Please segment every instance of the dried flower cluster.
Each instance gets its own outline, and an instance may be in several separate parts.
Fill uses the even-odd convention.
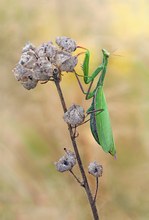
[[[29,43],[26,44],[22,51],[22,54],[20,59],[13,71],[16,78],[27,90],[35,88],[39,80],[40,81],[44,81],[46,82],[53,79],[53,72],[56,70],[59,75],[62,71],[71,72],[72,72],[77,64],[78,60],[77,61],[77,56],[72,56],[72,52],[76,50],[77,46],[76,47],[76,42],[70,38],[66,37],[57,37],[56,40],[56,44],[59,46],[55,46],[51,41],[46,43],[44,43],[38,47],[35,47],[33,44]]]
[[[103,168],[102,165],[101,165],[96,162],[91,162],[88,167],[88,172],[92,175],[96,177],[101,177],[103,172]]]
[[[81,124],[82,124],[83,120],[84,122],[85,116],[84,111],[83,107],[82,107],[78,105],[73,104],[64,115],[63,117],[65,122],[69,124],[73,127],[75,127]]]
[[[76,157],[75,153],[68,150],[67,150],[65,155],[64,156],[60,158],[58,162],[55,162],[56,169],[60,172],[64,172],[67,171],[72,170],[73,166],[75,166],[76,162]]]

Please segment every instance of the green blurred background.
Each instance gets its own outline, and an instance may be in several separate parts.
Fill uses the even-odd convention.
[[[149,220],[149,151],[148,140],[149,118],[149,66],[148,62],[149,56],[149,0],[136,1],[132,0],[127,1],[99,0],[35,0],[0,0],[0,115],[0,220],[7,220],[59,220],[88,220],[92,218],[85,194],[81,188],[68,173],[62,174],[55,170],[54,164],[63,154],[63,147],[71,148],[67,127],[62,118],[63,114],[54,84],[50,82],[44,85],[39,85],[33,90],[27,91],[15,80],[12,70],[20,58],[22,48],[26,42],[30,41],[37,46],[44,42],[55,39],[55,37],[64,35],[74,38],[78,44],[89,48],[92,54],[90,72],[101,62],[101,49],[105,48],[111,52],[105,86],[105,93],[107,98],[117,149],[117,160],[113,160],[111,156],[104,153],[94,140],[90,132],[89,124],[79,127],[78,145],[86,170],[89,162],[96,160],[102,164],[104,168],[103,176],[100,180],[100,190],[98,194],[97,204],[102,220]],[[90,101],[85,101],[83,96],[72,73],[64,74],[61,84],[69,107],[73,103],[83,105],[86,110],[90,104]],[[89,176],[92,188],[94,191],[94,179]],[[74,172],[78,173],[76,167]]]

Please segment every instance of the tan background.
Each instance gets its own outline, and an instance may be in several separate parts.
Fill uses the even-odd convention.
[[[89,124],[80,127],[78,141],[79,147],[85,166],[91,161],[97,160],[104,166],[104,174],[100,181],[100,188],[97,205],[100,211],[101,220],[149,220],[149,151],[148,140],[149,118],[149,6],[148,0],[137,1],[89,0],[31,0],[0,0],[0,131],[0,220],[60,220],[91,220],[91,215],[85,194],[69,174],[57,173],[53,164],[63,153],[63,147],[71,147],[66,125],[64,123],[62,117],[63,115],[55,87],[52,82],[44,85],[38,85],[36,89],[29,91],[25,90],[14,78],[12,71],[20,56],[22,48],[27,41],[33,42],[36,46],[49,40],[54,40],[56,36],[66,35],[72,37],[81,45],[91,49],[91,71],[101,62],[101,49],[105,48],[111,52],[105,86],[105,93],[107,98],[117,149],[117,161],[113,160],[111,156],[104,153],[94,140],[90,132]],[[62,80],[62,86],[68,106],[74,103],[82,105],[87,109],[91,101],[84,101],[84,97],[81,92],[72,73],[65,73]],[[91,184],[94,190],[94,179],[90,178]],[[79,65],[77,70],[81,72]]]

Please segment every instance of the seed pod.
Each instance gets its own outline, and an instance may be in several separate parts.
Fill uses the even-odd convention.
[[[88,167],[88,172],[92,175],[96,177],[101,177],[103,172],[103,168],[102,165],[101,165],[96,162],[91,162]]]
[[[52,78],[53,74],[53,66],[49,60],[45,57],[40,57],[37,61],[33,70],[34,72],[34,77],[36,80],[43,81],[49,80],[51,76]]]
[[[83,120],[84,122],[85,117],[84,110],[81,106],[77,105],[73,104],[75,105],[72,105],[64,115],[63,117],[65,122],[69,124],[73,127],[75,127],[81,124],[82,124]]]
[[[38,82],[38,81],[33,78],[29,76],[27,77],[25,77],[20,81],[24,88],[26,88],[28,90],[35,88]]]
[[[59,50],[55,47],[57,46],[54,46],[52,42],[48,42],[46,46],[46,55],[51,62],[52,63],[56,62],[55,61],[55,58],[58,51]]]
[[[32,44],[33,43],[27,42],[25,46],[23,47],[22,52],[23,53],[27,52],[31,50],[31,51],[35,51],[36,47]]]
[[[20,81],[22,77],[27,71],[27,69],[21,65],[19,64],[17,64],[15,68],[13,70],[14,75],[17,80]]]
[[[75,51],[77,47],[76,42],[72,39],[68,37],[63,36],[61,37],[56,37],[56,41],[57,45],[63,49],[64,50],[71,53],[71,52]]]
[[[35,52],[30,50],[31,51],[25,52],[21,55],[21,57],[19,63],[21,65],[22,65],[27,68],[30,69],[34,68],[35,62],[36,64],[37,59],[35,55]]]
[[[55,61],[55,57],[57,53],[58,49],[55,47],[51,41],[50,41],[46,43],[44,43],[40,46],[37,48],[36,52],[38,57],[47,57],[50,62],[54,62]]]
[[[75,153],[67,150],[66,154],[62,157],[60,158],[58,162],[55,162],[56,169],[60,172],[63,172],[71,170],[76,163],[76,158]]]
[[[73,72],[75,66],[77,65],[78,61],[77,56],[73,56],[69,53],[64,51],[58,51],[58,53],[56,55],[55,60],[55,64],[61,71],[72,72]]]
[[[38,80],[34,79],[33,75],[34,75],[33,71],[29,69],[28,69],[23,66],[19,64],[14,68],[14,70],[13,71],[16,79],[19,81],[20,81],[20,82],[24,87],[25,88],[29,90],[35,88],[38,82]]]

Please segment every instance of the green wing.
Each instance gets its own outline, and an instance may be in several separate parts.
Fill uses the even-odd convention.
[[[113,137],[112,131],[109,114],[106,102],[105,96],[103,90],[103,86],[99,86],[96,90],[93,100],[92,104],[89,110],[92,111],[90,110],[94,111],[91,113],[90,119],[90,123],[91,131],[94,137],[98,144],[100,144],[104,151],[109,153],[114,156],[116,155],[116,151],[114,142]],[[101,109],[103,109],[102,113],[97,111]]]

